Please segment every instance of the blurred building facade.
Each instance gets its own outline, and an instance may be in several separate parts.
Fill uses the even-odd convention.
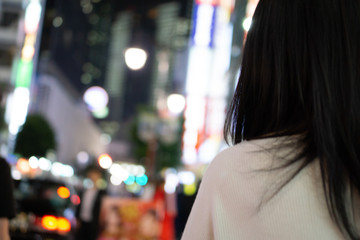
[[[2,0],[0,3],[0,54],[0,82],[2,85],[6,85],[10,84],[12,64],[17,50],[20,46],[19,32],[20,18],[23,12],[22,1],[20,0]]]
[[[59,162],[76,166],[78,165],[78,153],[83,152],[89,154],[88,165],[101,154],[105,152],[105,141],[102,137],[102,131],[93,119],[80,95],[67,78],[55,64],[47,60],[43,60],[39,62],[39,68],[36,85],[33,90],[34,92],[29,111],[31,113],[39,113],[45,117],[53,128],[56,134],[56,140],[57,146],[56,153],[56,157]]]
[[[12,81],[13,64],[16,56],[21,46],[20,32],[21,22],[21,18],[23,14],[23,0],[1,0],[0,3],[0,104],[1,120],[0,129],[1,135],[0,140],[1,150],[1,154],[6,155],[7,151],[7,127],[5,123],[4,115],[7,97],[10,93],[11,94],[14,88],[14,84]]]
[[[166,107],[166,98],[172,93],[177,93],[184,94],[184,87],[186,78],[186,74],[188,50],[188,41],[190,33],[192,6],[192,1],[187,1],[164,1],[156,4],[152,3],[152,7],[141,6],[125,8],[117,14],[112,26],[111,35],[108,66],[106,74],[105,88],[109,94],[110,98],[109,108],[110,108],[109,116],[101,122],[105,125],[115,123],[120,124],[117,128],[118,132],[109,132],[115,140],[126,140],[128,125],[134,118],[137,112],[138,105],[144,105],[162,112]],[[147,58],[144,68],[137,70],[131,70],[126,64],[124,53],[129,47],[135,47],[143,49],[147,54]]]

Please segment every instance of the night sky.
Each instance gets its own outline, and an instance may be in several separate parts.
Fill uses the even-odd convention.
[[[155,28],[154,21],[156,17],[156,12],[153,8],[162,3],[175,2],[167,0],[81,0],[51,0],[47,1],[40,52],[40,56],[45,55],[54,61],[61,69],[75,87],[81,93],[90,85],[103,85],[104,81],[109,49],[110,27],[117,13],[126,10],[132,10],[135,14],[135,21],[134,30],[143,37],[149,38],[147,42],[151,42]],[[87,3],[91,3],[93,10],[89,13],[84,13],[83,8]],[[186,15],[186,1],[178,1],[182,3],[182,8],[180,15]],[[58,27],[53,27],[54,19],[59,19],[60,16],[62,20],[62,24]],[[84,73],[89,73],[91,76],[91,81],[87,80],[87,74],[84,81]]]

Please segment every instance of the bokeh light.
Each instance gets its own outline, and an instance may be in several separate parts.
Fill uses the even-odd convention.
[[[45,215],[44,217],[43,215],[42,221],[42,225],[45,229],[50,230],[52,231],[57,229],[57,218],[54,216],[49,215]]]
[[[84,92],[83,98],[85,102],[88,106],[90,110],[95,112],[103,109],[107,106],[109,99],[108,95],[105,89],[102,88],[98,86],[94,86],[89,88]]]
[[[168,96],[167,101],[167,105],[170,112],[174,114],[178,114],[182,112],[184,110],[185,106],[185,98],[183,95],[179,94],[172,94]]]
[[[142,175],[136,176],[135,180],[137,184],[140,184],[138,185],[142,186],[146,185],[148,181],[148,177],[144,174]]]
[[[71,202],[75,205],[79,205],[81,201],[80,197],[77,195],[75,194],[71,196]]]
[[[197,189],[195,182],[191,184],[185,184],[184,187],[184,194],[187,196],[191,196],[195,194]]]
[[[243,28],[245,31],[249,31],[249,30],[251,26],[252,21],[252,17],[249,17],[245,18],[242,24]]]
[[[194,173],[190,171],[180,171],[178,174],[179,181],[180,183],[190,185],[194,183],[196,178]]]
[[[111,157],[109,156],[111,155],[105,154],[101,154],[98,158],[98,162],[100,166],[101,167],[105,169],[107,169],[111,167],[112,163],[113,162]]]
[[[142,68],[145,64],[147,59],[147,54],[143,49],[137,48],[130,48],[125,51],[125,60],[126,64],[130,69],[134,70],[138,70]]]
[[[87,164],[90,158],[89,154],[88,153],[84,151],[80,151],[77,155],[77,162],[82,165],[83,165]]]
[[[60,198],[66,199],[70,197],[70,193],[69,189],[63,186],[62,186],[57,189],[57,193]]]
[[[18,160],[16,165],[17,169],[21,172],[19,173],[26,174],[30,172],[30,166],[28,160],[24,159],[25,158],[21,158],[19,159]]]
[[[129,175],[129,176],[124,182],[125,184],[130,185],[134,183],[135,181],[135,176],[133,175]]]
[[[130,192],[135,194],[139,194],[143,189],[142,186],[139,185],[135,183],[134,184],[128,185],[126,185],[126,190]]]
[[[39,161],[37,157],[33,156],[29,158],[29,164],[32,169],[35,169],[39,167]]]
[[[69,232],[71,229],[71,225],[70,223],[68,219],[67,221],[67,219],[63,217],[59,217],[57,220],[57,229],[62,232]]]
[[[114,175],[113,174],[110,178],[110,182],[114,185],[116,186],[120,185],[123,181],[121,179]]]
[[[39,168],[42,170],[46,171],[50,171],[52,166],[52,165],[51,161],[47,159],[42,157],[42,158],[39,159]]]

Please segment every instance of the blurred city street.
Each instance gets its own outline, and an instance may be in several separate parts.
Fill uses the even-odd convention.
[[[16,216],[10,220],[11,239],[126,240],[154,239],[173,240],[180,238],[197,192],[203,173],[216,154],[227,147],[222,133],[227,107],[237,82],[244,37],[251,23],[251,14],[258,1],[233,0],[0,0],[0,154],[9,162],[14,185]]]

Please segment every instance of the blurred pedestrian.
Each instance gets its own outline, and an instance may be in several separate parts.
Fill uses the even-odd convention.
[[[99,218],[102,200],[102,199],[105,194],[105,190],[98,188],[99,182],[102,178],[102,174],[101,170],[94,166],[92,166],[87,169],[86,174],[88,179],[90,179],[92,183],[90,187],[86,187],[81,195],[80,199],[80,203],[76,212],[77,222],[77,227],[76,240],[93,240],[97,239],[99,232]]]
[[[241,239],[294,240],[303,239],[310,240],[360,239],[359,221],[360,157],[360,0],[260,0],[254,14],[244,47],[241,72],[235,93],[227,117],[224,134],[235,145],[220,153],[211,163],[204,176],[182,238],[186,240],[208,239]]]
[[[0,157],[0,191],[1,195],[0,200],[0,240],[10,240],[9,231],[9,219],[15,216],[15,204],[13,192],[13,180],[11,176],[11,170],[9,165],[4,158]]]

